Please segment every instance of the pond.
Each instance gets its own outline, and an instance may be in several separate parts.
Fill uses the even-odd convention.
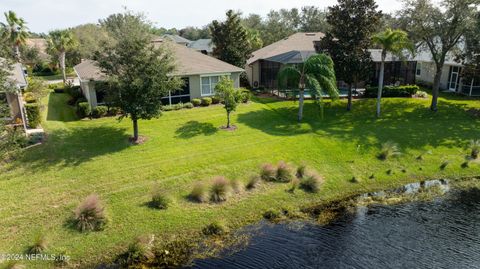
[[[480,190],[475,188],[467,190],[451,190],[443,197],[428,201],[420,201],[394,205],[373,205],[366,207],[357,207],[354,212],[346,214],[325,226],[304,222],[293,222],[277,224],[262,223],[251,228],[252,238],[247,247],[239,251],[227,254],[220,258],[195,261],[194,268],[450,268],[480,268]]]

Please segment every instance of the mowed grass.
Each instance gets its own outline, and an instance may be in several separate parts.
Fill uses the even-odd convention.
[[[77,121],[72,109],[65,105],[67,98],[64,94],[51,93],[47,99],[48,107],[44,112],[48,141],[43,145],[29,150],[16,161],[0,169],[0,253],[23,253],[40,231],[46,234],[49,245],[47,253],[56,253],[66,249],[75,264],[84,266],[104,260],[110,260],[137,236],[147,234],[157,234],[160,241],[163,235],[181,234],[186,231],[199,230],[214,220],[224,219],[229,227],[238,227],[260,219],[267,209],[296,208],[357,193],[394,187],[402,184],[426,179],[480,176],[480,164],[471,162],[469,169],[460,167],[468,153],[465,147],[470,139],[480,139],[480,122],[466,113],[467,108],[480,107],[480,101],[461,98],[442,98],[437,113],[428,111],[429,100],[409,99],[388,99],[383,101],[383,117],[376,120],[374,100],[362,100],[354,102],[353,112],[346,112],[344,101],[326,105],[324,120],[320,119],[318,110],[313,103],[307,102],[305,109],[305,123],[296,123],[297,103],[270,99],[257,99],[253,102],[239,106],[232,119],[238,130],[234,132],[220,130],[226,119],[225,110],[220,106],[168,112],[158,119],[140,122],[140,134],[149,138],[145,145],[133,146],[127,142],[131,132],[131,122],[127,119],[120,122],[114,118]],[[257,173],[262,163],[277,163],[280,159],[294,164],[307,163],[326,179],[319,194],[301,192],[288,193],[289,184],[263,183],[259,189],[236,196],[222,204],[195,204],[186,198],[197,181],[209,181],[219,175],[246,183],[252,173]],[[93,193],[99,194],[106,207],[109,223],[104,231],[83,234],[69,228],[67,224],[75,207],[86,197]],[[170,194],[174,201],[167,210],[154,210],[145,205],[150,199],[150,192],[155,183]],[[387,141],[397,142],[403,153],[400,157],[381,162],[377,157],[381,144]],[[44,268],[54,265],[46,262],[31,262],[28,267]],[[416,160],[417,156],[428,151],[423,161]],[[444,161],[451,162],[444,171],[440,167]],[[360,183],[350,182],[354,175]]]

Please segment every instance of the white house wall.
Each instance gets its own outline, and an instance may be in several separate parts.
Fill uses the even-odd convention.
[[[433,85],[434,77],[436,72],[436,68],[434,63],[430,62],[421,62],[417,63],[420,65],[421,74],[416,76],[416,80],[420,83],[424,83],[429,85]],[[440,89],[445,90],[449,89],[448,88],[449,75],[451,65],[444,65],[442,69],[442,74],[440,84]]]

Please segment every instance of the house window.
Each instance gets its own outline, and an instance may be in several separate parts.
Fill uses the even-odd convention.
[[[201,88],[201,95],[204,96],[210,96],[215,94],[215,87],[219,81],[219,76],[212,76],[208,77],[202,77],[201,80],[202,87]]]
[[[417,63],[416,74],[417,76],[421,76],[421,66],[422,68],[421,63]]]

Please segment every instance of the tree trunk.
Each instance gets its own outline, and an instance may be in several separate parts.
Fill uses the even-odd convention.
[[[133,129],[134,133],[133,138],[133,142],[136,142],[137,141],[139,136],[138,131],[138,120],[136,119],[132,119],[133,123]]]
[[[352,92],[352,85],[350,82],[349,86],[348,93],[347,111],[351,111],[352,105],[352,97],[353,93]]]
[[[433,86],[432,91],[432,101],[430,109],[435,112],[438,110],[438,106],[437,108],[439,93],[440,83],[442,72],[443,64],[441,65],[437,65],[436,68],[436,72],[434,78]]]
[[[376,113],[377,117],[380,117],[381,111],[381,101],[383,89],[384,78],[385,60],[386,56],[385,53],[382,52],[382,56],[380,70],[378,85],[377,104],[377,111]]]
[[[62,51],[60,54],[60,66],[62,71],[63,81],[65,84],[66,82],[66,78],[65,57],[65,53],[66,55],[65,51]]]
[[[298,121],[301,122],[303,118],[303,114],[304,98],[304,89],[300,89],[299,92],[299,108],[298,117]]]
[[[14,48],[15,56],[18,62],[21,62],[21,60],[19,46],[18,44],[15,44]]]
[[[230,112],[227,112],[227,129],[231,128],[230,127]]]

